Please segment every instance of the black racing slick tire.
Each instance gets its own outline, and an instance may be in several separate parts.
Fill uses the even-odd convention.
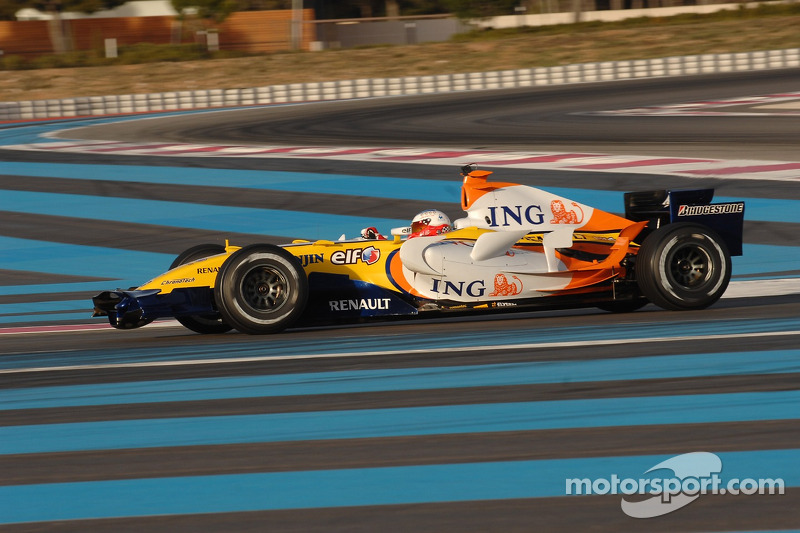
[[[199,315],[181,316],[175,317],[178,322],[188,329],[195,332],[203,334],[218,334],[230,331],[232,327],[223,321],[220,315],[214,314],[212,315]],[[202,244],[190,248],[180,254],[171,264],[170,269],[201,259],[215,255],[225,253],[225,246],[214,244]]]
[[[649,235],[641,245],[636,261],[636,279],[642,293],[654,304],[667,310],[682,310],[703,309],[717,302],[728,286],[731,275],[731,259],[727,247],[717,233],[707,227],[690,223],[679,223],[661,227]]]
[[[302,266],[294,256],[282,248],[274,245],[257,244],[242,248],[231,255],[220,268],[215,287],[215,299],[224,321],[242,333],[255,334],[276,333],[292,325],[304,311],[308,298],[308,281]]]

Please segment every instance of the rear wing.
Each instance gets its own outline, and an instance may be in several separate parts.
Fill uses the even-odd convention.
[[[624,194],[625,210],[625,218],[635,221],[648,221],[648,226],[641,236],[644,237],[649,232],[667,224],[682,222],[691,222],[701,224],[717,232],[725,243],[731,255],[735,256],[742,255],[742,242],[744,211],[744,201],[712,204],[715,189],[688,189],[684,190],[661,190],[630,192]]]

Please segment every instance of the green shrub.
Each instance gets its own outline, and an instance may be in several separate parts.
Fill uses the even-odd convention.
[[[29,68],[28,61],[24,57],[16,55],[11,55],[7,56],[0,56],[0,70],[23,70]]]
[[[0,70],[15,70],[101,66],[120,64],[135,64],[159,62],[168,62],[189,61],[205,59],[221,59],[246,56],[247,53],[225,50],[210,53],[203,45],[195,44],[161,45],[145,43],[119,47],[117,58],[104,58],[104,50],[95,50],[77,51],[60,54],[51,54],[43,55],[30,59],[20,56],[0,56]]]
[[[135,45],[121,46],[119,50],[118,62],[124,64],[134,64],[156,62],[170,62],[187,61],[212,58],[212,54],[203,46],[198,44],[181,44],[161,45],[149,43],[140,43]]]
[[[96,53],[88,51],[76,51],[59,54],[52,54],[39,56],[29,62],[29,68],[67,68],[89,66],[96,64]]]

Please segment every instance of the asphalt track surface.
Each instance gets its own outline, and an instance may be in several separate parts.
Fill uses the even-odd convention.
[[[707,311],[673,313],[649,306],[633,314],[615,315],[589,309],[481,317],[470,316],[297,330],[266,338],[235,334],[199,336],[168,324],[134,331],[43,332],[46,325],[87,323],[57,305],[88,299],[95,287],[161,271],[160,264],[191,245],[229,237],[238,242],[285,242],[285,236],[220,217],[209,225],[184,222],[216,205],[317,215],[401,220],[431,204],[457,216],[448,198],[395,200],[360,194],[358,190],[313,194],[192,184],[199,171],[231,170],[425,180],[457,180],[457,170],[418,164],[269,159],[150,158],[0,152],[3,167],[32,164],[39,176],[0,171],[0,186],[7,201],[0,212],[0,237],[11,250],[26,250],[32,259],[3,265],[3,327],[33,326],[37,333],[0,335],[0,524],[0,530],[229,531],[743,531],[800,529],[799,375],[800,294],[724,299]],[[700,154],[796,160],[800,119],[793,117],[595,117],[593,111],[799,90],[800,73],[780,71],[749,76],[645,81],[535,90],[302,106],[205,114],[106,126],[102,138],[220,143],[385,144],[520,148],[541,145]],[[784,478],[786,495],[704,495],[687,507],[658,518],[632,519],[620,511],[620,495],[564,496],[567,477],[641,477],[647,469],[670,457],[697,451],[713,452],[723,460],[723,476]],[[800,192],[795,183],[753,180],[703,180],[721,195],[765,202],[777,215],[771,220],[746,221],[746,256],[734,264],[734,281],[798,278],[796,207]],[[505,170],[499,178],[540,186],[602,191],[697,186],[697,180],[655,175]],[[184,177],[159,184],[62,177],[53,168],[91,172],[140,168]],[[114,220],[103,211],[132,200],[147,211],[167,200],[192,207],[169,218]],[[73,197],[80,204],[40,208],[42,201],[66,202]]]
[[[703,157],[738,158],[745,149],[749,157],[797,161],[800,138],[796,117],[704,117],[702,128],[693,117],[666,116],[654,117],[596,117],[595,112],[686,102],[732,98],[797,90],[800,76],[796,70],[779,70],[754,73],[643,80],[495,91],[485,91],[330,103],[217,113],[213,118],[190,116],[160,119],[80,130],[67,135],[99,139],[163,141],[232,144],[262,144],[279,143],[307,145],[420,146],[532,150],[570,148],[626,153],[671,154],[684,157],[703,153]]]

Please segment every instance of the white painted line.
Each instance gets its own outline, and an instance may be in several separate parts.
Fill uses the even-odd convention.
[[[785,110],[783,109],[792,110],[796,110],[800,109],[800,100],[797,101],[780,103],[764,105],[755,106],[754,109],[764,109]]]
[[[800,294],[800,278],[788,278],[784,279],[757,280],[743,281],[732,281],[724,294],[721,298],[741,298],[758,297],[781,296],[789,294]]]
[[[111,326],[107,321],[101,323],[79,324],[64,324],[10,327],[0,329],[0,336],[5,335],[37,335],[53,333],[81,333],[89,331],[119,331]],[[160,320],[145,326],[149,329],[158,328],[166,328],[183,327],[180,323],[175,320]]]
[[[543,343],[527,343],[519,344],[432,348],[399,350],[284,355],[188,360],[117,363],[9,369],[0,370],[0,374],[18,374],[57,371],[92,370],[171,367],[223,364],[232,364],[275,361],[370,357],[415,354],[476,352],[495,352],[500,351],[551,348],[588,347],[688,341],[738,339],[783,336],[799,336],[800,330],[708,335],[615,339],[604,339]]]

